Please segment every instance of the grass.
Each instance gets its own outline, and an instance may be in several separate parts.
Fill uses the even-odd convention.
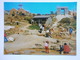
[[[34,30],[34,29],[39,30],[40,29],[38,25],[33,25],[29,26],[29,29]]]

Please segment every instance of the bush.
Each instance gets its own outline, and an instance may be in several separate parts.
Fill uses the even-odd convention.
[[[76,22],[74,22],[70,25],[75,29],[76,29]]]
[[[24,20],[27,20],[30,24],[31,22],[31,17],[25,17]]]
[[[38,29],[40,29],[38,25],[32,25],[28,27],[30,28],[29,29],[35,30],[34,29],[40,30]]]
[[[70,21],[70,18],[63,18],[60,22],[60,23],[64,23],[68,24],[72,23]]]

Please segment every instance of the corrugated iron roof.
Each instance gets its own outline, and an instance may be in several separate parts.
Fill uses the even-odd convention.
[[[49,16],[43,15],[39,15],[41,16],[35,16],[32,18],[49,18],[51,16],[47,15]]]

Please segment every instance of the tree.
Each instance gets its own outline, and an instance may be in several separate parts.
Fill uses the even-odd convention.
[[[24,20],[29,21],[27,22],[31,23],[31,20],[32,18],[28,16],[29,17],[24,17]]]
[[[33,14],[33,16],[36,16],[36,14]]]

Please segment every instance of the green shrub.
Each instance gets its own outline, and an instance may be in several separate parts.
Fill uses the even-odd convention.
[[[40,29],[38,25],[32,25],[28,27],[30,28],[29,29],[35,30],[34,29],[40,30],[38,29]]]
[[[30,23],[31,23],[31,19],[33,18],[29,17],[25,17],[24,20],[26,20]]]
[[[70,18],[63,18],[60,22],[60,23],[64,23],[69,24],[71,23]]]
[[[74,22],[70,25],[75,29],[76,29],[76,22]]]

